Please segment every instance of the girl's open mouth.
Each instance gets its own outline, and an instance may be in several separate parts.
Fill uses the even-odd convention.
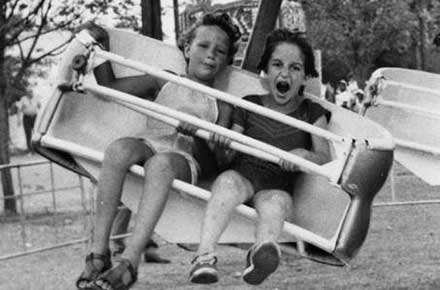
[[[283,94],[289,91],[290,89],[290,84],[288,82],[284,81],[278,81],[276,84],[276,89],[282,94]]]

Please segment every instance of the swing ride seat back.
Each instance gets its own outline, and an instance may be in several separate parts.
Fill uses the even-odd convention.
[[[382,68],[375,71],[368,83],[379,83],[377,94],[371,106],[367,108],[365,116],[384,126],[396,140],[396,146],[395,159],[430,185],[440,185],[440,166],[440,75],[422,71],[400,68]]]
[[[344,146],[332,142],[332,157],[346,159],[345,168],[338,182],[332,184],[324,177],[305,173],[300,175],[294,189],[294,212],[291,219],[287,221],[280,242],[289,242],[303,240],[324,251],[318,253],[310,252],[308,257],[324,262],[341,265],[350,261],[360,249],[368,231],[372,200],[385,181],[392,162],[394,145],[390,134],[374,122],[315,97],[308,96],[329,110],[332,114],[329,125],[330,131],[343,136],[349,136],[356,139],[348,158],[344,158]],[[38,117],[33,137],[33,141],[37,151],[47,158],[96,181],[102,161],[104,150],[112,141],[125,136],[132,136],[144,129],[145,123],[144,115],[110,101],[101,96],[67,90],[63,90],[58,87]],[[155,231],[167,241],[178,243],[198,243],[201,224],[208,196],[201,197],[173,190]],[[185,63],[181,54],[176,48],[147,37],[115,29],[109,29],[111,51],[119,55],[180,74],[184,72]],[[215,83],[215,88],[240,97],[250,94],[261,94],[266,92],[260,83],[258,76],[236,68],[231,68]],[[243,205],[241,209],[250,214],[235,213],[221,239],[221,243],[249,243],[254,241],[255,210]],[[143,186],[143,170],[141,166],[133,166],[124,183],[122,200],[129,208],[136,210]],[[60,82],[68,81],[72,74],[69,60],[61,66]],[[113,68],[117,77],[139,74],[140,73],[115,64]],[[73,40],[64,59],[69,59],[81,50]],[[201,180],[199,186],[209,189],[209,182]],[[377,141],[382,145],[375,148],[370,144]],[[298,227],[306,232],[291,230],[292,226]]]

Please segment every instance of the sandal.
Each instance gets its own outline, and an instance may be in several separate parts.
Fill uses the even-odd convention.
[[[122,258],[118,261],[118,265],[103,273],[95,280],[94,285],[94,290],[102,290],[102,286],[96,283],[99,281],[110,284],[111,288],[114,290],[126,290],[130,288],[137,280],[137,271],[128,259],[122,259]],[[123,275],[127,273],[127,270],[131,276],[131,280],[128,284],[124,284],[123,278],[122,280]]]
[[[92,289],[89,284],[95,280],[98,276],[100,274],[106,271],[112,267],[111,260],[111,254],[109,249],[105,254],[90,253],[90,254],[86,256],[86,265],[84,270],[81,274],[79,278],[77,279],[76,284],[77,289],[82,290],[88,290]],[[93,261],[95,260],[101,261],[103,265],[101,268],[96,267]],[[80,284],[84,284],[81,288]]]

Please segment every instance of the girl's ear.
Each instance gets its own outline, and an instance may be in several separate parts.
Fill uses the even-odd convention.
[[[183,53],[185,58],[185,59],[189,59],[189,55],[190,47],[191,46],[190,43],[186,42],[184,45]]]
[[[267,74],[263,71],[261,71],[259,75],[260,75],[260,82],[264,89],[266,89],[268,92],[270,89],[269,83],[268,81]]]

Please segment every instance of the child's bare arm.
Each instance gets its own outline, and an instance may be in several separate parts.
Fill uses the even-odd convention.
[[[156,95],[156,93],[163,86],[165,82],[149,75],[143,75],[120,78],[116,78],[114,74],[110,63],[107,61],[102,64],[94,69],[94,74],[98,84],[124,92],[141,98],[153,100]]]
[[[228,128],[230,127],[232,118],[233,106],[230,104],[220,100],[217,100],[218,110],[219,114],[217,122],[217,124],[223,127]]]
[[[98,83],[98,84],[115,89],[143,98],[153,99],[156,94],[155,93],[164,85],[165,81],[160,80],[155,77],[148,75],[143,75],[121,78],[116,78],[111,65],[109,61],[106,61],[94,69],[94,75]],[[110,45],[109,36],[106,30],[102,27],[91,22],[88,22],[79,29],[86,29],[95,40],[100,43],[101,47],[106,50],[110,50]]]
[[[311,151],[303,148],[297,148],[290,151],[290,153],[294,154],[300,157],[313,162],[317,164],[322,164],[326,163],[330,161],[330,150],[328,141],[324,138],[312,134],[312,146]],[[280,166],[285,169],[291,171],[298,171],[299,169],[296,165],[284,160],[280,160]],[[323,129],[327,129],[327,121],[325,116],[321,116],[314,124],[314,125]]]

